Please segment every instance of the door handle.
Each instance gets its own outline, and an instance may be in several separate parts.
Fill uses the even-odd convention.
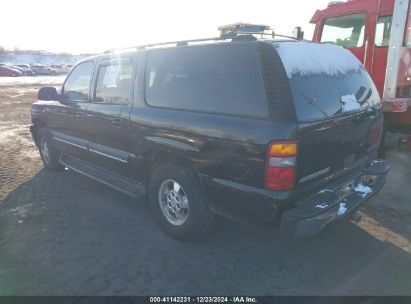
[[[113,118],[112,121],[112,126],[116,128],[120,128],[122,125],[122,119],[118,118]]]
[[[83,115],[83,113],[81,112],[76,112],[75,115],[78,119],[82,119]]]

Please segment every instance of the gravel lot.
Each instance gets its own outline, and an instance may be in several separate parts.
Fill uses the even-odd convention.
[[[385,188],[364,207],[365,218],[359,224],[342,223],[313,238],[300,240],[285,237],[278,232],[219,218],[216,226],[206,238],[196,242],[182,243],[169,238],[161,232],[150,216],[144,201],[139,202],[69,171],[50,173],[42,169],[40,158],[31,139],[28,127],[30,123],[30,104],[34,101],[38,89],[46,83],[57,84],[56,78],[37,78],[37,83],[14,83],[10,81],[0,81],[0,295],[164,295],[168,294],[285,295],[411,295],[411,152],[404,146],[397,144],[398,136],[391,135],[389,139],[391,147],[386,156],[394,164]]]

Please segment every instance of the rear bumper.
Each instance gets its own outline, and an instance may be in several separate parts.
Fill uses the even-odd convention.
[[[391,167],[390,163],[384,160],[377,160],[372,162],[356,176],[348,181],[338,183],[320,191],[306,198],[295,203],[296,207],[288,210],[283,213],[281,219],[281,229],[284,233],[298,237],[304,237],[316,234],[332,223],[341,220],[354,212],[360,206],[380,190],[384,184],[388,173]]]

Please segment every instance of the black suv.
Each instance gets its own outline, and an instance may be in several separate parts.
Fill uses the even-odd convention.
[[[148,46],[86,58],[78,63],[68,76],[59,92],[55,88],[47,87],[39,90],[38,99],[32,106],[32,133],[46,169],[57,170],[69,168],[137,198],[148,196],[152,212],[163,230],[172,237],[182,239],[193,238],[207,231],[213,223],[215,213],[281,228],[284,232],[297,236],[313,235],[329,224],[354,214],[359,206],[382,188],[391,164],[376,159],[382,124],[380,97],[371,79],[359,61],[343,48],[298,41],[258,40],[251,36],[244,35],[228,39],[213,40],[202,43],[184,42]]]

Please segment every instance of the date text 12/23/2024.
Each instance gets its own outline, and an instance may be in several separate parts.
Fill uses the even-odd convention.
[[[257,298],[253,297],[236,296],[230,297],[203,296],[191,297],[187,296],[179,297],[177,296],[173,297],[167,296],[169,297],[150,297],[150,303],[258,303]]]

